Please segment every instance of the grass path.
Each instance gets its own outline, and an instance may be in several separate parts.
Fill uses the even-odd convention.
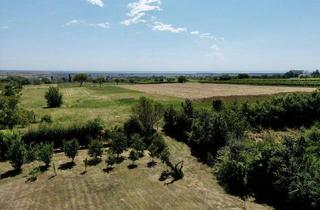
[[[102,162],[95,166],[89,166],[87,174],[81,175],[84,169],[82,161],[87,155],[85,150],[81,150],[76,160],[76,165],[72,169],[66,170],[58,169],[58,176],[52,178],[53,173],[52,168],[41,174],[36,182],[26,182],[26,175],[31,169],[39,164],[35,162],[24,166],[23,173],[19,175],[0,179],[0,209],[6,210],[21,209],[30,209],[34,210],[49,209],[72,209],[76,210],[83,209],[151,209],[155,210],[160,209],[179,209],[183,210],[190,209],[246,209],[267,209],[266,207],[252,203],[245,204],[240,198],[226,194],[213,178],[210,168],[198,162],[195,158],[190,155],[190,151],[188,147],[169,138],[165,138],[169,145],[174,161],[184,160],[184,166],[185,178],[170,185],[166,185],[158,180],[161,171],[165,169],[165,166],[159,163],[153,168],[148,168],[147,163],[150,159],[147,154],[141,159],[137,161],[138,167],[134,169],[127,169],[130,161],[126,160],[119,165],[115,166],[114,170],[109,173],[104,172],[105,164],[106,163]],[[54,155],[54,161],[57,167],[60,165],[69,161],[61,152]],[[4,173],[12,168],[8,163],[0,163],[0,173]],[[103,160],[107,159],[104,155]]]

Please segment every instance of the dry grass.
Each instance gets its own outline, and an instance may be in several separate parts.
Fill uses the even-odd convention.
[[[317,89],[314,88],[296,87],[270,86],[264,86],[242,85],[216,84],[187,83],[180,84],[176,83],[174,84],[151,84],[143,85],[145,84],[131,85],[123,85],[122,87],[128,88],[128,89],[140,91],[151,94],[156,94],[176,97],[183,98],[198,99],[214,97],[237,96],[249,96],[268,95],[280,93],[299,92],[311,92]]]
[[[86,150],[82,150],[76,160],[76,166],[68,170],[64,170],[58,169],[56,177],[53,177],[53,172],[51,167],[48,171],[42,173],[35,182],[25,182],[27,173],[34,167],[40,164],[36,162],[24,166],[22,174],[12,177],[0,179],[0,209],[6,210],[17,209],[30,209],[34,210],[41,209],[155,209],[235,209],[267,209],[267,207],[250,202],[245,202],[237,197],[226,194],[223,190],[217,183],[211,173],[211,169],[200,163],[190,155],[190,151],[187,146],[167,138],[166,140],[169,145],[174,161],[184,160],[184,166],[185,178],[170,185],[166,185],[158,180],[161,171],[165,169],[165,166],[159,163],[155,168],[148,168],[147,163],[150,157],[146,156],[138,161],[137,160],[138,167],[134,169],[128,169],[129,161],[127,160],[120,164],[115,166],[114,170],[109,173],[102,171],[105,167],[104,161],[95,166],[89,166],[87,174],[81,175],[84,169],[82,161],[87,156]],[[54,155],[54,163],[58,166],[69,161],[61,152]],[[8,163],[0,163],[0,173],[3,173],[12,168]],[[104,155],[103,160],[107,159]]]

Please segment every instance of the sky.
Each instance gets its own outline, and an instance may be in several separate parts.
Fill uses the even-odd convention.
[[[162,71],[179,72],[183,71],[228,72],[269,72],[284,71],[292,69],[307,69],[312,70],[320,68],[320,0],[315,0],[0,0],[0,70],[54,70],[97,71]]]

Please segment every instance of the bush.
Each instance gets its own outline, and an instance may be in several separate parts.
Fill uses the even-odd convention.
[[[72,159],[72,162],[74,162],[74,159],[78,153],[79,148],[79,144],[77,140],[75,139],[73,139],[69,141],[65,141],[63,144],[63,150],[66,156]]]
[[[100,119],[96,119],[87,122],[83,124],[75,124],[70,126],[54,125],[44,124],[40,125],[38,129],[31,129],[26,132],[22,137],[23,141],[27,144],[39,144],[42,142],[44,143],[49,142],[54,144],[54,148],[62,148],[63,144],[63,140],[67,140],[76,139],[78,140],[80,145],[87,146],[89,142],[89,139],[98,139],[102,136],[104,131],[104,127],[103,123]]]
[[[99,140],[91,140],[88,146],[88,152],[89,156],[95,158],[93,159],[97,159],[102,156],[103,152],[103,145],[101,141]]]
[[[18,132],[14,132],[10,140],[10,145],[8,151],[8,159],[15,170],[20,170],[22,166],[25,162],[26,161],[27,151],[25,145],[22,143],[20,135]]]
[[[178,83],[184,83],[188,81],[186,77],[184,76],[179,76],[177,79]]]
[[[162,136],[158,134],[154,134],[153,136],[151,145],[148,148],[151,159],[152,157],[152,162],[154,162],[154,158],[157,157],[157,158],[161,158],[161,155],[163,151],[167,149],[167,146]]]
[[[13,132],[10,130],[3,130],[5,131],[0,131],[0,160],[3,161],[7,159],[8,150],[10,145],[11,140],[14,136]]]
[[[52,144],[41,144],[39,145],[38,145],[35,151],[36,151],[36,156],[39,161],[43,161],[47,167],[50,163],[53,155],[53,148]]]
[[[55,87],[49,87],[49,88],[45,95],[45,99],[47,100],[47,105],[49,108],[53,108],[60,107],[62,104],[62,97],[63,97],[61,93],[59,92],[59,88]]]
[[[52,119],[51,115],[44,115],[41,119],[41,123],[52,123]]]

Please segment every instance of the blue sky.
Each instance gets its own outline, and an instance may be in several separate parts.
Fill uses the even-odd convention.
[[[211,71],[215,72],[248,71],[260,72],[295,69],[315,69],[320,68],[320,0],[314,0],[12,0],[8,1],[1,0],[0,5],[0,69],[61,70],[112,71]]]

